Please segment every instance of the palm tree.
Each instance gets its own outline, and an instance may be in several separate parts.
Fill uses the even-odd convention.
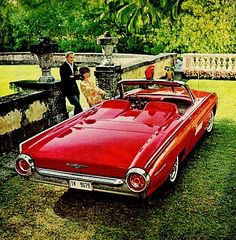
[[[129,32],[133,32],[137,31],[141,29],[145,26],[150,25],[153,27],[158,27],[160,22],[160,18],[161,18],[168,13],[172,20],[177,17],[178,10],[182,1],[183,0],[130,0],[128,1],[121,1],[119,9],[116,16],[116,20],[117,24],[122,25],[126,25]]]

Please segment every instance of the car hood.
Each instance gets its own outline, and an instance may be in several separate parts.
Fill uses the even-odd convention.
[[[155,133],[158,132],[159,126],[130,122],[124,122],[116,120],[103,120],[97,121],[83,119],[67,126],[60,127],[57,131],[53,130],[44,137],[37,141],[32,141],[25,152],[33,158],[36,168],[45,168],[63,171],[75,172],[105,176],[124,177],[128,168],[137,154],[150,137]]]

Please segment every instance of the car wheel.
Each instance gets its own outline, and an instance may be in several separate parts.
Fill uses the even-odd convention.
[[[174,183],[176,179],[178,174],[179,164],[179,157],[177,156],[176,160],[173,166],[172,170],[169,175],[169,181],[170,183]]]
[[[214,123],[214,114],[212,110],[210,119],[206,128],[206,132],[209,133],[212,131]]]

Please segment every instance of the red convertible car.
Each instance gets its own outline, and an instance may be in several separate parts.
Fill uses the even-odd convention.
[[[209,133],[212,131],[217,105],[217,94],[195,90],[191,90],[186,83],[178,81],[134,79],[119,81],[117,88],[117,96],[91,108],[43,132],[20,144],[20,154],[14,167],[19,174],[35,181],[63,186],[82,190],[108,192],[144,198],[149,196],[166,181],[173,183],[176,179],[180,162],[184,160],[194,146],[205,132]]]

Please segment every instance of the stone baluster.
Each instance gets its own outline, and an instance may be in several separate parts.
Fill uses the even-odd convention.
[[[214,64],[215,68],[215,69],[213,70],[218,71],[220,70],[220,62],[218,57],[216,55],[214,59],[215,65]]]
[[[203,58],[201,57],[199,57],[198,60],[199,70],[203,70],[204,68]]]
[[[225,63],[226,71],[229,71],[229,58],[227,56],[225,59]]]
[[[231,62],[230,67],[231,65],[231,71],[235,71],[236,69],[235,65],[236,67],[236,58],[234,57],[235,58],[231,58]]]
[[[228,63],[228,70],[229,72],[234,71],[234,60],[235,62],[234,58],[229,58]]]
[[[223,57],[223,64],[222,62],[223,66],[222,70],[226,72],[227,70],[227,58],[225,57]]]
[[[212,57],[209,58],[210,66],[210,71],[213,71],[214,69],[214,58]]]
[[[196,66],[196,57],[190,57],[191,61],[191,63],[189,67],[191,68],[195,68]]]
[[[205,69],[206,71],[210,71],[211,70],[210,63],[210,57],[209,56],[205,56],[204,58],[205,64]]]

